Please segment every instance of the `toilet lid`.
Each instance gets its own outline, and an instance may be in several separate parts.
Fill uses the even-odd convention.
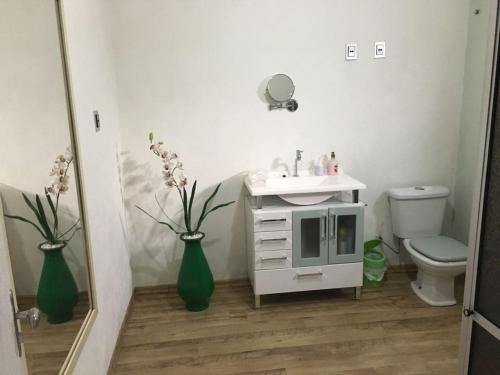
[[[467,258],[467,247],[457,240],[444,236],[436,236],[438,237],[420,238],[411,239],[410,242],[411,246],[420,253],[425,256],[436,261],[445,262],[452,262],[465,261]]]

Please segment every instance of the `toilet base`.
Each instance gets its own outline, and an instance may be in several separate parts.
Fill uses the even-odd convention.
[[[404,239],[403,243],[405,248],[418,268],[417,280],[411,282],[411,286],[416,295],[423,301],[432,306],[451,306],[457,304],[454,291],[454,285],[455,277],[465,272],[466,266],[466,261],[450,262],[438,262],[424,256],[414,249],[412,247],[409,239]]]
[[[426,303],[432,306],[451,306],[456,304],[457,302],[454,295],[454,276],[442,277],[426,274],[419,270],[417,277],[417,280],[411,281],[411,286],[416,295]]]

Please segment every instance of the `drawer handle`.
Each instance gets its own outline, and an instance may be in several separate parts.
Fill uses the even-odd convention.
[[[281,256],[279,257],[272,257],[264,258],[262,257],[260,258],[262,262],[267,261],[281,260],[285,260],[288,258],[285,256]]]
[[[259,222],[264,223],[281,222],[284,222],[288,219],[284,218],[280,218],[276,219],[263,219]]]
[[[260,239],[261,242],[265,242],[278,241],[286,241],[287,239],[286,237],[283,237],[279,238],[272,238],[264,239]]]
[[[316,272],[308,273],[297,273],[297,276],[298,278],[303,277],[321,276],[324,274],[320,271]]]

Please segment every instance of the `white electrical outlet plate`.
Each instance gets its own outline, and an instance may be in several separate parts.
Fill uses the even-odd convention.
[[[380,42],[375,42],[374,45],[374,58],[385,58],[386,45],[384,40]]]
[[[357,60],[358,56],[357,51],[357,44],[355,43],[348,43],[346,44],[345,53],[345,59],[348,60]]]

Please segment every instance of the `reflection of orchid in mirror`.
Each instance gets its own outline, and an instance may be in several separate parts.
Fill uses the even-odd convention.
[[[183,166],[175,152],[165,150],[163,141],[154,142],[154,135],[150,132],[149,137],[150,145],[149,149],[162,160],[162,172],[165,184],[169,188],[174,188],[178,191],[183,206],[184,220],[184,225],[180,225],[171,219],[160,205],[156,196],[156,201],[163,213],[170,223],[159,220],[137,205],[136,207],[160,224],[165,225],[177,234],[184,232],[190,235],[198,233],[203,222],[209,214],[221,208],[234,203],[233,201],[218,205],[212,208],[209,208],[210,203],[216,195],[221,185],[220,182],[205,202],[196,225],[192,221],[192,209],[196,191],[197,181],[193,183],[190,195],[186,190],[188,181],[184,174]],[[177,231],[172,224],[179,228]]]
[[[57,156],[50,174],[54,179],[49,185],[45,187],[45,196],[53,218],[52,223],[49,223],[46,213],[39,195],[36,193],[34,204],[23,192],[22,195],[24,200],[27,205],[33,212],[36,218],[37,223],[23,217],[15,215],[5,215],[6,217],[24,222],[30,224],[40,233],[47,243],[54,244],[62,243],[70,241],[77,231],[82,228],[79,226],[80,218],[75,223],[65,230],[60,231],[58,214],[59,208],[59,199],[61,194],[65,193],[68,189],[69,179],[68,170],[73,160],[72,150],[69,146],[65,153]],[[55,198],[55,204],[51,196],[52,194]]]
[[[59,194],[68,191],[69,176],[67,175],[69,167],[73,160],[72,152],[70,147],[67,147],[65,154],[58,155],[54,163],[53,167],[50,173],[50,176],[54,176],[54,179],[52,183],[46,187],[47,192],[58,197]]]

